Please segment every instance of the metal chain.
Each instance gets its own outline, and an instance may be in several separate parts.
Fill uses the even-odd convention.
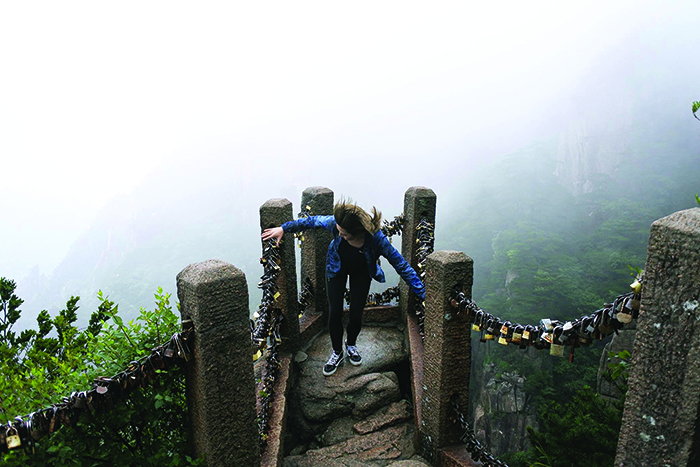
[[[261,451],[265,448],[268,440],[269,424],[269,419],[272,397],[274,390],[274,384],[278,375],[281,364],[279,358],[278,345],[281,341],[279,330],[279,325],[282,318],[281,314],[275,314],[272,325],[273,332],[270,341],[269,350],[266,357],[265,374],[262,380],[262,389],[260,395],[260,409],[258,416],[259,444]]]
[[[539,325],[524,325],[504,320],[481,309],[460,290],[455,290],[450,303],[457,313],[467,313],[473,330],[482,333],[480,341],[495,340],[498,334],[498,343],[505,345],[511,343],[519,345],[521,349],[531,346],[539,350],[549,349],[551,355],[564,356],[564,346],[570,346],[569,360],[573,361],[574,349],[583,346],[588,346],[595,340],[601,340],[606,336],[617,332],[626,324],[637,318],[639,314],[641,297],[642,279],[641,274],[630,286],[633,290],[615,298],[612,303],[606,303],[603,307],[590,314],[571,321],[564,322],[550,319],[541,319]]]
[[[366,306],[375,306],[386,305],[390,303],[394,300],[399,298],[399,285],[391,287],[380,293],[372,293],[368,295]]]
[[[86,412],[97,413],[110,409],[118,402],[133,392],[143,387],[158,375],[158,371],[180,366],[191,359],[191,351],[188,344],[193,332],[192,321],[183,321],[183,331],[173,335],[169,341],[153,349],[150,355],[134,360],[122,371],[111,377],[102,376],[95,379],[91,390],[74,392],[51,406],[24,416],[19,416],[0,427],[0,453],[22,448],[31,454],[35,452],[35,442],[43,437],[56,431],[62,426],[72,426],[81,414]]]
[[[313,215],[310,205],[306,205],[297,215],[297,218],[300,219],[307,218]],[[298,232],[293,234],[294,238],[298,239],[298,245],[300,249],[304,241],[304,232]]]
[[[257,321],[251,323],[251,336],[253,347],[256,351],[254,358],[259,358],[266,349],[268,349],[265,364],[265,375],[262,380],[262,388],[258,393],[260,404],[258,415],[259,444],[261,451],[266,446],[269,428],[269,415],[274,385],[280,365],[278,353],[278,344],[281,340],[279,328],[283,317],[279,308],[274,305],[280,294],[277,287],[277,281],[281,268],[280,264],[281,260],[278,243],[272,238],[263,242],[263,254],[260,261],[263,266],[264,271],[258,286],[263,292],[261,303],[258,310],[253,316]],[[270,344],[268,348],[268,340]]]
[[[477,462],[481,462],[483,467],[508,467],[506,463],[497,459],[490,453],[486,449],[480,441],[476,437],[474,431],[469,424],[465,416],[460,407],[458,395],[454,395],[451,399],[451,404],[454,414],[454,420],[459,423],[464,432],[460,440],[465,444],[465,449],[469,452],[473,460]]]
[[[251,325],[252,329],[252,338],[254,346],[257,346],[260,351],[264,350],[266,341],[271,331],[274,314],[278,313],[279,309],[275,307],[275,301],[279,294],[277,287],[277,278],[281,269],[279,247],[277,243],[274,239],[263,241],[263,255],[260,261],[264,268],[264,272],[258,285],[263,293],[259,308],[253,316],[256,321]]]
[[[417,235],[416,242],[418,245],[416,252],[417,258],[417,273],[421,281],[425,284],[425,265],[427,258],[434,250],[434,224],[428,222],[426,218],[422,218],[416,227]],[[419,331],[422,339],[424,339],[425,302],[420,300],[416,302],[415,311],[419,327]]]

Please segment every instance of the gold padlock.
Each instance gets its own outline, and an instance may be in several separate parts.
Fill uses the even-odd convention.
[[[622,307],[616,315],[617,320],[621,323],[626,324],[630,323],[633,319],[630,299],[629,297],[625,299]]]
[[[512,342],[518,344],[520,343],[522,338],[522,334],[514,331],[512,337]]]
[[[16,428],[11,425],[7,431],[6,436],[6,442],[8,449],[12,450],[21,447],[21,442],[20,437]]]
[[[641,292],[642,286],[641,282],[637,279],[635,279],[635,280],[631,285],[630,283],[630,288],[635,292],[633,293],[638,294]]]
[[[553,343],[552,343],[550,347],[550,355],[561,357],[565,356],[564,355],[564,346],[559,344]]]

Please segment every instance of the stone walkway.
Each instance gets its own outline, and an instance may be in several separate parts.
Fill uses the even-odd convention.
[[[330,354],[330,341],[327,333],[319,335],[305,351],[297,353],[295,360],[297,378],[290,394],[290,408],[285,445],[296,446],[284,462],[284,467],[358,467],[362,466],[393,467],[425,467],[429,465],[415,453],[413,419],[413,410],[408,401],[402,398],[397,371],[407,359],[403,333],[394,327],[364,326],[356,344],[363,357],[363,364],[356,367],[345,361],[333,376],[323,377],[322,368]]]

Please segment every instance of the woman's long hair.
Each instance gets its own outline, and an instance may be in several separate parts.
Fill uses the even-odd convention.
[[[337,224],[352,235],[358,235],[364,232],[374,235],[381,227],[381,213],[373,206],[371,215],[352,201],[351,199],[346,200],[342,198],[335,204],[333,212]]]

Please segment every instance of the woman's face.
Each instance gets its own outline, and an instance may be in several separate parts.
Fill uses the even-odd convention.
[[[347,241],[351,241],[356,240],[357,236],[351,234],[345,230],[337,224],[336,225],[336,226],[338,230],[341,237]]]

